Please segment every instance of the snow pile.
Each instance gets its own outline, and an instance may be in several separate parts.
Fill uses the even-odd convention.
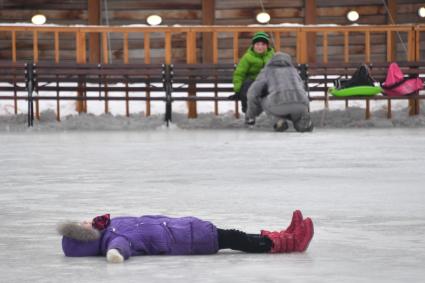
[[[422,113],[416,116],[409,116],[408,109],[392,110],[392,119],[386,119],[386,112],[382,110],[378,110],[371,113],[371,118],[367,120],[365,118],[365,111],[363,108],[353,107],[343,110],[321,110],[312,112],[312,118],[316,128],[380,128],[403,127],[425,127],[425,115]]]
[[[133,114],[128,117],[121,115],[102,114],[100,115],[89,114],[69,115],[62,117],[60,122],[56,121],[56,113],[52,110],[48,110],[41,112],[39,121],[34,120],[34,128],[28,128],[27,123],[27,114],[22,114],[14,115],[0,116],[0,132],[38,131],[67,131],[80,130],[84,131],[99,130],[111,131],[118,130],[147,130],[159,128],[164,126],[164,117],[160,115],[154,115],[149,117],[145,117],[144,113]]]
[[[156,114],[146,117],[143,111],[136,114],[131,114],[129,118],[123,115],[102,114],[98,115],[90,114],[72,114],[62,117],[60,122],[56,122],[56,115],[54,111],[49,109],[42,112],[40,116],[40,120],[35,120],[33,129],[27,127],[27,114],[9,115],[0,115],[0,132],[39,131],[72,131],[76,130],[89,131],[95,130],[108,131],[116,131],[120,130],[129,131],[152,130],[157,129],[166,128],[163,114]],[[386,119],[386,113],[383,109],[372,111],[370,119],[366,120],[364,108],[356,107],[352,107],[345,109],[328,110],[326,109],[311,111],[311,116],[316,128],[401,128],[406,127],[410,128],[421,127],[425,127],[425,115],[422,113],[416,116],[409,116],[407,108],[392,111],[392,119]],[[241,119],[236,119],[232,110],[217,116],[212,113],[199,113],[197,119],[188,119],[186,113],[173,113],[170,128],[191,129],[245,129],[243,115]],[[272,123],[264,113],[257,120],[254,130],[271,130]],[[425,110],[425,103],[422,102],[421,108]],[[292,126],[289,131],[293,131]]]
[[[40,101],[40,120],[35,120],[33,128],[29,129],[27,125],[27,101],[18,101],[17,109],[18,115],[14,115],[14,106],[13,101],[3,99],[0,103],[0,132],[41,131],[69,131],[80,130],[84,131],[99,130],[109,131],[124,130],[135,131],[167,128],[164,115],[165,107],[164,102],[151,102],[150,107],[152,116],[145,116],[146,106],[145,102],[130,102],[130,117],[125,117],[125,104],[121,102],[109,101],[109,111],[113,114],[104,114],[105,106],[104,102],[96,101],[87,102],[88,114],[77,114],[74,101],[62,101],[60,104],[61,122],[56,122],[56,101]],[[386,101],[374,101],[371,105],[371,119],[365,120],[365,101],[350,101],[349,108],[345,108],[345,101],[332,101],[329,105],[329,109],[324,108],[323,102],[310,102],[312,120],[317,128],[362,128],[425,127],[425,101],[421,101],[421,114],[417,116],[409,116],[408,101],[392,101],[392,119],[387,119]],[[172,106],[173,112],[170,128],[191,129],[246,129],[242,113],[240,119],[235,118],[235,104],[231,101],[223,101],[219,103],[219,115],[213,115],[214,106],[213,102],[197,102],[198,117],[194,119],[187,119],[187,102],[175,101]],[[272,123],[264,113],[257,120],[254,130],[260,130],[271,131]],[[294,131],[291,125],[290,131]]]

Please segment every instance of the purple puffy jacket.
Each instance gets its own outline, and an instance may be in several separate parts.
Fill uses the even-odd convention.
[[[172,218],[164,216],[143,216],[141,217],[119,217],[111,219],[111,223],[102,233],[100,239],[86,242],[73,239],[64,236],[62,240],[62,247],[65,255],[70,257],[106,255],[108,249],[117,249],[127,260],[130,256],[143,255],[180,255],[203,254],[215,254],[218,250],[217,228],[210,222],[193,217]]]

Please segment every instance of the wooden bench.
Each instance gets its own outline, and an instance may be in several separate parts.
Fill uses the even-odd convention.
[[[228,96],[234,93],[233,89],[232,78],[235,67],[235,64],[172,64],[170,67],[170,91],[171,101],[187,101],[189,104],[189,117],[191,109],[192,108],[196,114],[196,101],[214,101],[214,113],[218,116],[218,101],[229,101]],[[239,116],[238,104],[239,103],[235,102],[235,115]]]
[[[329,89],[334,86],[334,81],[338,78],[342,78],[349,79],[362,63],[312,63],[310,64],[305,64],[305,68],[301,71],[303,79],[305,79],[310,101],[323,101],[325,108],[329,108],[329,101],[345,101],[345,106],[348,107],[349,101],[365,101],[365,119],[371,118],[370,103],[371,100],[387,100],[387,118],[391,119],[391,100],[409,100],[411,104],[414,100],[414,111],[411,107],[410,115],[414,115],[419,114],[419,99],[424,99],[425,95],[420,95],[419,92],[408,96],[396,97],[389,97],[381,94],[373,96],[362,96],[336,97],[329,94]],[[425,76],[425,62],[400,62],[399,64],[406,76],[411,75],[418,75],[423,79]],[[385,80],[386,74],[390,63],[368,64],[371,71],[371,75],[381,84]]]
[[[192,105],[198,101],[214,101],[214,111],[217,116],[218,112],[218,101],[228,101],[228,96],[233,93],[232,77],[235,68],[235,64],[175,64],[170,66],[170,108],[168,116],[171,117],[171,102],[176,101],[187,101],[194,109],[196,114],[196,106]],[[306,90],[308,91],[310,101],[323,101],[325,108],[329,108],[329,101],[345,101],[345,106],[349,107],[349,101],[365,101],[365,118],[369,119],[371,116],[370,100],[387,100],[387,118],[391,119],[391,100],[403,100],[416,101],[415,106],[415,111],[410,113],[413,115],[419,114],[419,104],[418,100],[425,98],[424,95],[420,95],[419,92],[408,96],[398,97],[389,97],[381,94],[373,96],[361,96],[339,97],[333,96],[329,94],[329,89],[334,86],[334,81],[339,78],[349,79],[362,63],[325,63],[297,64],[296,67],[305,83]],[[401,62],[399,64],[406,75],[414,75],[425,76],[425,62]],[[380,84],[384,81],[388,69],[389,63],[381,63],[377,64],[368,64],[371,70],[371,74]],[[238,108],[238,104],[236,101],[235,108],[235,116],[239,117]]]
[[[109,101],[125,101],[126,114],[128,117],[130,112],[129,107],[129,101],[144,101],[148,104],[152,101],[166,101],[165,90],[165,64],[106,64],[46,63],[38,63],[33,65],[34,79],[34,88],[35,94],[30,98],[30,102],[34,101],[36,106],[35,117],[39,118],[39,101],[44,100],[56,100],[57,104],[56,111],[58,121],[60,118],[60,100],[73,100],[77,101],[81,112],[87,112],[87,101],[104,101],[105,113],[109,112]],[[159,92],[159,95],[152,95],[153,92]],[[147,105],[148,111],[151,107]],[[121,92],[121,96],[116,94]]]
[[[57,119],[60,120],[60,100],[74,100],[78,102],[82,112],[87,111],[87,101],[103,101],[105,105],[105,112],[108,112],[108,101],[125,101],[126,114],[129,115],[129,101],[146,101],[147,105],[152,101],[163,101],[165,105],[165,120],[168,124],[172,117],[172,102],[177,101],[185,101],[196,110],[196,101],[214,101],[214,113],[218,115],[218,101],[229,101],[227,97],[233,93],[232,75],[235,68],[235,64],[174,64],[170,65],[158,64],[105,64],[47,63],[43,62],[36,64],[20,62],[13,63],[0,61],[0,99],[7,100],[15,100],[15,114],[17,100],[28,100],[28,120],[31,125],[34,118],[34,103],[35,105],[35,117],[39,117],[39,102],[43,100],[55,100],[57,104]],[[387,100],[388,118],[391,118],[391,100],[409,100],[411,104],[411,114],[419,114],[419,100],[425,98],[424,94],[416,93],[408,96],[398,97],[389,97],[381,95],[371,96],[334,97],[328,94],[329,88],[334,86],[334,80],[338,78],[350,78],[360,65],[360,63],[316,63],[295,65],[303,79],[311,101],[324,101],[325,107],[329,107],[329,101],[345,101],[347,108],[349,101],[354,100],[366,101],[366,119],[370,118],[370,100]],[[425,62],[400,62],[399,65],[406,75],[417,75],[421,78],[425,78]],[[369,64],[372,76],[380,82],[384,82],[389,63]],[[238,117],[238,102],[235,101],[235,116]],[[157,92],[156,96],[151,94]]]
[[[420,90],[415,93],[407,96],[397,97],[391,97],[385,96],[381,99],[387,99],[387,117],[390,118],[392,117],[391,112],[391,104],[392,100],[409,100],[409,115],[418,115],[420,111],[420,100],[425,98],[425,92],[420,93]],[[414,61],[410,62],[404,61],[406,62],[397,62],[400,68],[406,77],[413,76],[417,76],[423,80],[425,87],[425,61]],[[370,66],[372,76],[379,82],[384,82],[386,77],[387,71],[390,63],[376,63],[368,65]]]
[[[214,112],[218,115],[218,102],[228,100],[228,96],[233,93],[232,76],[236,65],[230,64],[176,64],[170,66],[170,72],[171,82],[170,91],[171,101],[186,101],[190,104],[199,101],[214,101]],[[373,96],[361,96],[339,97],[333,96],[329,94],[329,89],[334,86],[334,80],[341,78],[346,79],[351,78],[352,74],[360,67],[361,63],[313,63],[309,64],[297,64],[296,67],[305,83],[305,87],[308,93],[310,101],[324,101],[324,108],[329,108],[329,101],[345,101],[346,109],[349,105],[349,101],[365,101],[365,119],[371,118],[371,109],[370,102],[373,100],[387,100],[387,118],[391,119],[391,100],[416,100],[423,99],[425,96],[418,93],[407,96],[399,97],[389,97],[381,94]],[[421,76],[425,76],[425,62],[401,62],[400,65],[406,75],[411,75],[416,74]],[[371,75],[379,82],[384,82],[389,63],[381,63],[379,64],[369,64],[371,71]],[[412,115],[419,114],[419,103],[415,102],[416,111],[411,113]],[[236,115],[238,118],[238,102],[235,106]],[[186,95],[178,95],[183,93]]]

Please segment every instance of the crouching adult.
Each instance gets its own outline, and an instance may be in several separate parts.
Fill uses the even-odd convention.
[[[264,110],[274,123],[274,130],[282,132],[288,129],[288,119],[292,122],[296,131],[301,132],[311,132],[313,129],[313,124],[310,117],[309,110],[309,101],[301,78],[298,73],[297,69],[292,64],[290,55],[281,52],[277,52],[262,70],[248,91],[248,107],[245,118],[248,125],[254,125],[256,117],[260,115]]]

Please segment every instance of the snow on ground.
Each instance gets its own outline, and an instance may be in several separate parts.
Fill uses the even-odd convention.
[[[40,102],[41,116],[40,121],[36,121],[33,129],[27,129],[27,103],[21,100],[18,105],[18,115],[14,115],[13,101],[0,101],[0,131],[6,132],[13,131],[92,130],[142,130],[160,128],[165,126],[164,120],[165,106],[163,102],[151,102],[151,116],[145,118],[145,102],[130,102],[131,117],[125,117],[125,102],[110,101],[109,106],[112,112],[104,115],[104,102],[88,101],[88,114],[78,114],[75,110],[75,102],[61,102],[61,122],[56,122],[56,101],[44,101]],[[343,101],[331,101],[329,109],[324,108],[323,102],[311,102],[312,118],[316,128],[375,128],[408,127],[425,127],[425,121],[424,110],[419,116],[408,116],[408,101],[394,101],[392,107],[392,119],[386,119],[386,101],[371,101],[372,119],[365,120],[365,102],[350,102],[350,106],[347,110]],[[197,106],[199,115],[197,119],[187,119],[187,107],[185,102],[173,102],[173,117],[172,126],[188,129],[245,129],[243,119],[235,119],[234,114],[235,102],[219,102],[219,116],[212,114],[214,107],[212,102],[198,102]],[[258,120],[255,129],[260,130],[271,130],[271,123],[265,115],[261,115]],[[421,109],[425,109],[425,102],[421,101]]]

